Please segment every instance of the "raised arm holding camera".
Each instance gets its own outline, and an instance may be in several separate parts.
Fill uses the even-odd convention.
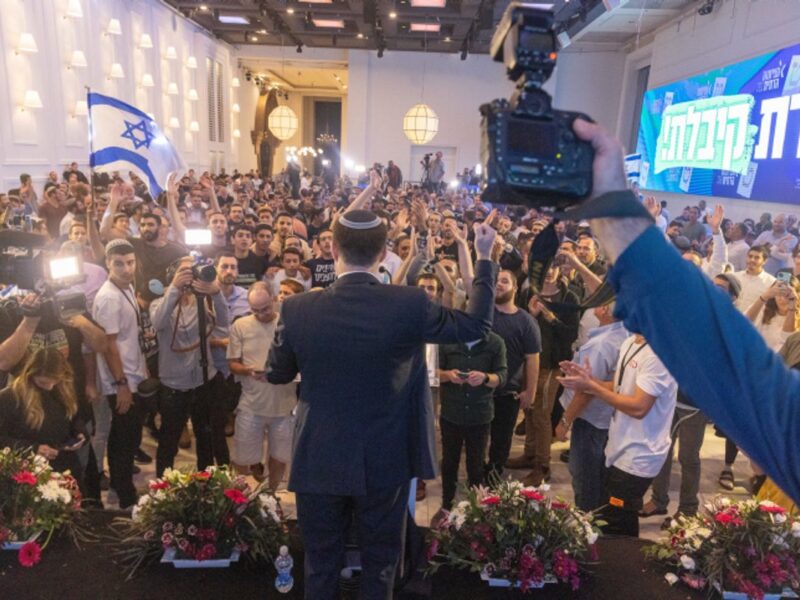
[[[224,465],[230,461],[225,435],[226,406],[218,392],[222,376],[208,359],[211,354],[210,336],[215,326],[228,327],[228,308],[216,279],[216,273],[202,280],[197,275],[204,275],[194,266],[192,257],[186,257],[175,262],[168,272],[170,282],[163,297],[153,301],[150,308],[153,325],[157,333],[159,345],[159,372],[162,388],[159,409],[162,421],[156,458],[156,472],[159,478],[167,467],[171,468],[178,449],[178,442],[187,419],[191,416],[197,447],[197,466],[199,471],[212,464]]]

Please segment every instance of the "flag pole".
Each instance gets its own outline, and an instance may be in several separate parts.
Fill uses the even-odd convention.
[[[90,100],[91,90],[90,86],[85,86],[87,106],[87,128],[89,149],[90,185],[90,190],[93,208],[96,212],[97,207],[95,191],[95,173],[94,166],[92,163],[92,157],[94,153],[93,140],[93,136],[92,113]]]

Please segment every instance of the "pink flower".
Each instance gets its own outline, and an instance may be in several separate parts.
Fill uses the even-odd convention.
[[[774,513],[783,514],[787,511],[782,507],[776,504],[772,503],[766,504],[768,503],[761,503],[759,506],[759,510],[763,512],[770,513]]]
[[[37,485],[37,480],[35,476],[32,472],[28,471],[20,471],[12,476],[13,480],[18,483],[33,486]]]
[[[20,549],[18,555],[18,562],[24,567],[31,567],[40,562],[41,558],[41,547],[35,542],[26,542]]]
[[[497,505],[501,503],[501,499],[500,497],[496,495],[491,495],[493,496],[488,496],[481,500],[481,504],[484,505]]]
[[[171,545],[174,539],[173,535],[170,533],[164,533],[161,537],[162,546],[167,547]]]
[[[151,481],[149,485],[150,490],[163,490],[169,488],[169,483],[165,481]]]
[[[248,502],[247,498],[240,490],[236,489],[229,489],[224,491],[224,495],[228,498],[235,504],[243,504]]]
[[[211,559],[215,557],[217,552],[215,546],[209,543],[202,546],[202,548],[198,551],[196,555],[196,559],[202,561]]]
[[[428,549],[427,554],[427,558],[429,561],[433,559],[433,557],[437,554],[439,546],[439,539],[434,538],[431,543]]]
[[[562,502],[558,501],[553,501],[551,504],[551,508],[557,510],[561,510],[569,508],[569,504],[567,503]]]
[[[162,531],[164,532],[168,532],[173,531],[174,527],[174,523],[167,521],[169,522],[164,522],[162,526]]]

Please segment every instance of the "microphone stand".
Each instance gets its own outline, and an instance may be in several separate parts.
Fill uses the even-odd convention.
[[[206,296],[202,294],[195,294],[197,305],[197,314],[200,344],[200,364],[203,376],[203,384],[209,383],[208,368],[209,363],[208,359],[207,336],[207,317],[205,305],[205,300]]]

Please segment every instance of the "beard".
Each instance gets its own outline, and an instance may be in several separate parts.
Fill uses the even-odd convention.
[[[228,275],[224,275],[221,279],[221,283],[225,285],[231,285],[235,283],[236,279],[235,275],[230,274]]]
[[[145,241],[150,242],[154,241],[158,238],[159,232],[155,231],[148,230],[141,232],[141,236]]]
[[[496,294],[495,301],[496,304],[504,304],[512,300],[515,293],[513,289],[508,291],[501,294],[500,293]]]

